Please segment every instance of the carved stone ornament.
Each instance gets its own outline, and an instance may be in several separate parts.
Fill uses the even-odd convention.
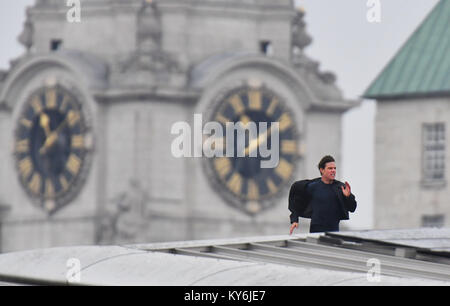
[[[18,36],[18,40],[27,50],[28,51],[31,47],[33,44],[33,39],[34,27],[31,21],[30,20],[30,14],[28,9],[27,8],[26,15],[26,21],[24,22],[24,26],[22,31],[20,35]]]
[[[292,33],[292,46],[298,48],[302,50],[312,42],[312,38],[306,33],[306,25],[303,19],[305,13],[301,10],[297,10],[296,14],[292,21],[291,31]]]
[[[97,234],[97,242],[101,244],[131,242],[139,237],[143,222],[144,222],[143,217],[145,206],[149,198],[145,190],[143,190],[137,180],[130,180],[127,190],[119,194],[111,200],[102,217],[99,230]]]
[[[119,69],[118,73],[123,75],[118,77],[118,83],[125,86],[140,87],[156,86],[160,84],[167,84],[170,80],[170,75],[181,72],[178,62],[167,52],[162,49],[161,39],[162,35],[161,18],[155,1],[145,1],[138,13],[137,20],[136,47],[136,51],[126,58],[119,61]]]
[[[319,90],[325,90],[322,86],[332,85],[336,82],[336,77],[334,73],[327,71],[322,73],[319,69],[320,63],[314,60],[305,55],[303,49],[311,43],[312,39],[306,32],[306,25],[304,21],[305,12],[301,9],[299,9],[292,21],[291,26],[291,59],[295,68],[299,71],[303,71],[311,75],[322,83],[322,85],[314,84],[322,89]]]

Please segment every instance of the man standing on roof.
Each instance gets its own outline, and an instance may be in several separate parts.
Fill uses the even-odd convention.
[[[336,171],[336,166],[334,158],[328,155],[322,158],[318,166],[321,177],[311,180],[306,180],[296,181],[291,187],[289,195],[289,205],[288,207],[291,212],[290,219],[291,223],[290,234],[292,234],[293,230],[298,227],[298,217],[311,218],[310,229],[310,233],[332,231],[339,231],[339,224],[340,220],[349,220],[349,212],[355,212],[357,204],[355,198],[351,192],[351,188],[348,182],[343,183],[335,179]]]

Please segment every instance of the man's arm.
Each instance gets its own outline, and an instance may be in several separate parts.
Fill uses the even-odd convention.
[[[296,194],[294,193],[298,192],[298,183],[297,182],[293,183],[290,189],[289,195],[289,199],[288,208],[290,212],[291,210],[290,219],[291,224],[296,223],[298,224],[299,213],[298,210],[298,203],[296,203]]]
[[[356,210],[357,204],[355,197],[351,192],[351,188],[350,184],[346,181],[344,185],[345,186],[341,186],[341,189],[344,196],[344,202],[348,211],[353,212]]]
[[[356,199],[355,201],[355,197],[352,193],[349,197],[344,197],[344,202],[346,206],[348,211],[353,212],[356,210],[357,204]]]

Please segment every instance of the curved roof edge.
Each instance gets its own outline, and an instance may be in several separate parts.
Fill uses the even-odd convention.
[[[198,241],[172,242],[127,246],[84,246],[62,247],[0,254],[0,281],[14,284],[73,285],[143,285],[190,286],[194,285],[213,286],[234,286],[335,285],[450,285],[450,281],[441,281],[423,277],[414,276],[410,269],[407,277],[398,277],[384,274],[383,269],[389,270],[390,266],[382,255],[366,254],[352,250],[341,250],[337,247],[318,245],[313,242],[325,234],[305,235],[258,237]],[[167,252],[167,248],[182,249],[187,247],[194,248],[216,248],[220,250],[231,251],[229,258],[211,257],[175,254]],[[349,262],[362,255],[380,258],[382,275],[378,281],[372,282],[368,276],[370,267],[366,265],[365,257],[361,257],[362,269],[352,268]],[[231,255],[247,251],[242,248],[243,244],[254,247],[253,251],[248,249],[250,256],[244,259]],[[271,248],[275,248],[281,240],[295,246],[278,248],[280,253],[271,253]],[[297,253],[304,257],[301,265],[283,263],[279,260],[297,260]],[[340,264],[338,268],[327,268],[326,256]],[[401,266],[411,260],[394,258],[393,260],[402,260]],[[266,248],[264,252],[257,252],[257,247]],[[308,247],[317,247],[312,252]],[[350,252],[346,256],[341,252]],[[292,252],[288,257],[286,252]]]

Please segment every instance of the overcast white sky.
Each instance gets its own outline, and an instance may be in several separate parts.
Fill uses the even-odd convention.
[[[373,5],[367,6],[368,0],[296,0],[297,5],[302,6],[306,10],[305,18],[308,33],[313,37],[313,43],[304,50],[311,57],[321,62],[321,70],[328,70],[336,73],[338,86],[342,89],[345,97],[352,99],[358,99],[436,4],[439,0],[380,0],[381,18],[380,23],[370,23],[367,19],[367,12]],[[338,174],[341,179],[349,181],[358,202],[358,210],[350,216],[351,220],[346,223],[353,228],[360,229],[367,229],[373,227],[372,213],[373,209],[374,162],[374,124],[376,105],[374,101],[364,100],[361,106],[346,113],[343,119],[342,165],[338,165]]]
[[[321,63],[320,70],[331,71],[337,75],[337,83],[347,98],[356,99],[362,95],[365,90],[386,64],[390,60],[429,12],[439,0],[379,0],[381,7],[381,23],[369,23],[366,17],[368,9],[367,0],[295,0],[296,4],[302,6],[306,12],[305,18],[308,32],[314,41],[305,50],[308,55]],[[349,181],[358,201],[358,209],[347,224],[356,229],[367,229],[373,226],[372,214],[373,200],[373,148],[374,134],[373,125],[376,107],[374,101],[364,101],[361,106],[350,111],[344,115],[343,126],[342,165],[338,165],[338,174],[341,179]],[[17,37],[21,31],[25,16],[25,6],[34,4],[34,0],[1,0],[0,5],[0,69],[8,69],[9,61],[22,53],[24,49],[17,42]]]

